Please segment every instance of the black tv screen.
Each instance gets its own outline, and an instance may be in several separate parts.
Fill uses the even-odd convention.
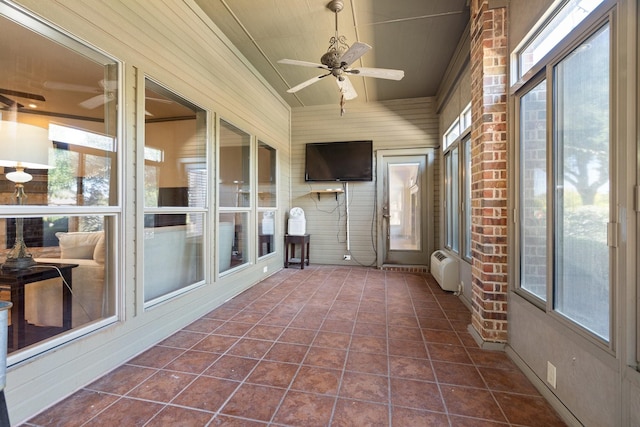
[[[349,141],[345,142],[311,143],[306,144],[305,163],[305,181],[372,181],[372,164],[373,158],[372,141]]]

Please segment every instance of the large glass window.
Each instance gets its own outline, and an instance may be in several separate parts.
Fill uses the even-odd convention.
[[[258,256],[264,256],[269,254],[275,252],[275,240],[274,242],[276,214],[277,196],[276,150],[264,142],[258,141],[258,204],[259,208],[258,213]]]
[[[251,188],[251,136],[231,124],[221,120],[220,125],[220,132],[218,180],[219,214],[218,235],[219,273],[249,262],[249,213],[251,206],[252,195]]]
[[[543,301],[547,300],[547,180],[547,157],[546,106],[547,100],[546,79],[538,84],[520,98],[520,220],[520,272],[520,287]]]
[[[610,300],[609,295],[609,250],[607,236],[610,203],[609,160],[610,141],[609,134],[610,109],[609,105],[610,83],[610,34],[608,24],[579,46],[554,68],[554,138],[555,142],[554,177],[555,197],[554,234],[555,310],[608,341],[610,332],[609,321]]]
[[[462,111],[445,133],[443,137],[444,159],[444,189],[445,247],[455,253],[459,254],[465,259],[471,262],[471,182],[472,178],[471,161],[471,137],[469,131],[471,124],[471,104],[468,104]]]
[[[586,39],[580,40],[571,31],[600,1],[593,1],[583,12],[569,11],[567,7],[579,8],[578,1],[570,1],[557,12],[543,31],[531,41],[530,46],[546,46],[547,52],[559,44],[574,43],[574,48],[556,62],[545,64],[547,79],[525,83],[516,95],[518,100],[519,176],[519,288],[522,294],[606,342],[610,341],[611,321],[611,259],[609,246],[612,198],[610,159],[612,144],[610,137],[611,109],[611,39],[609,22],[593,29]],[[561,24],[570,21],[573,25],[560,31]],[[579,18],[575,23],[571,15],[575,12]]]
[[[60,344],[59,335],[74,338],[102,325],[116,314],[115,261],[113,254],[121,211],[118,182],[119,144],[117,139],[119,86],[119,66],[117,62],[3,3],[0,8],[0,65],[0,166],[2,174],[0,181],[0,237],[3,243],[0,298],[13,301],[8,328],[10,364]],[[28,277],[23,289],[18,285],[18,277]]]
[[[206,165],[206,113],[198,107],[147,78],[145,97],[145,153],[144,186],[145,213],[144,222],[144,299],[146,303],[160,301],[204,281],[204,248],[207,180]]]
[[[463,179],[463,234],[463,256],[467,261],[471,261],[471,247],[472,235],[471,231],[472,221],[471,185],[472,179],[472,165],[471,137],[469,133],[462,141],[463,149],[462,163],[464,168]]]
[[[446,237],[445,246],[457,254],[459,251],[459,235],[460,231],[459,216],[460,211],[459,206],[459,196],[460,192],[459,183],[459,148],[457,145],[445,154],[445,199],[446,221]]]

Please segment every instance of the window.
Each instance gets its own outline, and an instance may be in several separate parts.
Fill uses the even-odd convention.
[[[581,40],[570,32],[577,24],[558,32],[546,31],[569,21],[567,7],[577,7],[585,2],[570,1],[556,13],[544,30],[530,42],[530,46],[546,45],[547,52],[559,44],[573,43],[567,54],[552,62],[542,64],[545,72],[537,81],[525,82],[516,93],[518,112],[518,145],[519,195],[518,224],[519,260],[519,292],[541,307],[560,316],[603,342],[609,343],[611,327],[611,289],[609,228],[613,189],[611,185],[610,154],[613,146],[610,136],[611,110],[611,23],[605,22],[594,28]],[[590,11],[600,2],[591,2]],[[518,55],[530,55],[526,49]]]
[[[581,325],[605,340],[609,340],[609,313],[610,309],[609,286],[609,249],[607,239],[610,206],[609,157],[610,144],[609,131],[610,110],[609,106],[610,68],[609,54],[610,34],[608,24],[582,43],[570,54],[554,67],[554,162],[554,246],[554,310]]]
[[[258,256],[261,257],[275,252],[275,241],[274,239],[275,231],[277,196],[276,150],[262,141],[258,141],[258,216]]]
[[[204,260],[207,177],[206,164],[206,112],[153,81],[145,79],[145,109],[144,196],[145,207],[144,224],[144,299],[146,306],[155,304],[202,283],[204,279]]]
[[[575,28],[605,0],[569,0],[562,5],[539,31],[523,48],[516,50],[517,62],[517,72],[513,74],[519,79],[523,78],[526,73],[530,70],[548,53],[556,46]]]
[[[471,116],[471,104],[468,104],[445,133],[442,141],[445,148],[444,156],[444,167],[445,247],[455,253],[461,254],[464,259],[471,262],[471,140],[470,136]]]
[[[231,124],[220,120],[220,132],[218,182],[219,212],[218,235],[218,266],[221,273],[249,262],[249,244],[251,197],[251,136]]]
[[[445,247],[456,253],[459,253],[459,234],[460,230],[459,217],[459,196],[460,192],[459,183],[459,149],[457,145],[445,153],[445,188],[446,234]]]
[[[471,184],[472,180],[471,155],[471,137],[469,133],[462,141],[463,149],[462,163],[464,168],[463,177],[463,221],[462,225],[463,235],[463,256],[467,261],[471,262],[471,239],[472,241],[471,227],[472,223],[471,218]],[[470,115],[470,108],[469,110],[469,117]],[[470,124],[470,119],[468,123]]]
[[[17,311],[20,325],[28,326],[28,331],[15,325],[9,327],[9,365],[13,364],[112,322],[117,312],[115,281],[118,266],[112,252],[118,240],[117,232],[122,212],[118,179],[119,155],[118,127],[119,63],[2,2],[0,6],[0,31],[3,40],[12,41],[0,44],[0,55],[3,59],[3,69],[0,75],[0,129],[3,147],[25,147],[25,142],[8,142],[15,138],[22,138],[32,130],[41,136],[42,145],[21,152],[19,156],[40,154],[43,160],[27,167],[31,180],[23,184],[24,196],[13,198],[18,188],[5,177],[17,166],[9,161],[26,161],[19,158],[8,158],[5,149],[0,156],[2,162],[0,234],[9,259],[5,266],[23,267],[37,261],[32,268],[50,272],[50,278],[30,283],[24,287],[24,313]],[[12,251],[21,233],[27,246],[26,251]],[[11,300],[9,287],[0,287],[0,298]],[[19,309],[14,300],[14,311]],[[21,174],[19,165],[15,170]]]

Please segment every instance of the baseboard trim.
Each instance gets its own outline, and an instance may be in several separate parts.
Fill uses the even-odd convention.
[[[507,355],[518,367],[531,382],[534,386],[556,411],[560,417],[569,426],[574,427],[582,427],[583,425],[562,402],[546,385],[525,362],[508,344],[504,350]]]

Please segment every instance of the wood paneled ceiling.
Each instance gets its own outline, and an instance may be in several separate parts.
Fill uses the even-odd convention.
[[[358,41],[370,44],[374,48],[351,66],[356,67],[403,69],[406,76],[400,81],[387,80],[354,76],[350,78],[358,94],[357,98],[349,102],[366,102],[431,96],[435,96],[460,39],[468,29],[469,15],[468,0],[344,0],[344,9],[338,13],[338,34],[346,36],[348,45]],[[333,104],[339,102],[340,95],[334,78],[328,77],[294,94],[286,93],[287,89],[323,73],[324,70],[281,64],[276,61],[285,58],[319,63],[321,57],[329,48],[329,39],[335,34],[335,14],[327,8],[328,0],[195,0],[201,8],[280,95],[293,107]]]

